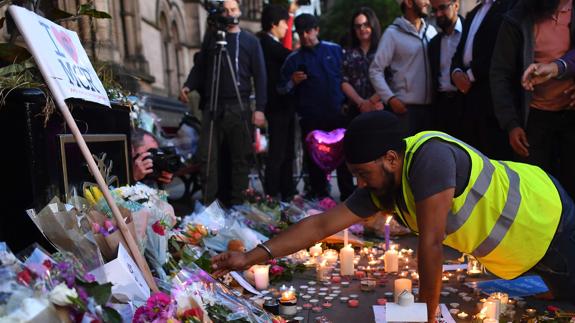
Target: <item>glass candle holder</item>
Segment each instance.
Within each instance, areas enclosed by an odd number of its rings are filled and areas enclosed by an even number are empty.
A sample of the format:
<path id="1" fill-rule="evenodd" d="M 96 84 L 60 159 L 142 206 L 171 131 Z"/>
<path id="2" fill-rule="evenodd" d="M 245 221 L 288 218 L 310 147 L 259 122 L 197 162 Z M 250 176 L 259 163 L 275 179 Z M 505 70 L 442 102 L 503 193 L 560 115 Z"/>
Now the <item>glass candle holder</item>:
<path id="1" fill-rule="evenodd" d="M 474 257 L 470 255 L 468 255 L 467 274 L 467 275 L 471 277 L 475 277 L 481 275 L 484 271 L 484 266 Z"/>

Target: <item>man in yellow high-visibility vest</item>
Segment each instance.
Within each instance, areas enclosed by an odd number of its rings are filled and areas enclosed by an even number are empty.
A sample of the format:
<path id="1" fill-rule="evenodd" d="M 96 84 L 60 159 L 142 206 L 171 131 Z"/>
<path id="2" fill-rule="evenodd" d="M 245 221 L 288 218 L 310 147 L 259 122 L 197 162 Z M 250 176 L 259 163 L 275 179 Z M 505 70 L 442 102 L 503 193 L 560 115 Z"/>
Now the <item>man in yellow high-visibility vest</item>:
<path id="1" fill-rule="evenodd" d="M 446 134 L 439 132 L 422 132 L 407 138 L 403 138 L 394 115 L 383 110 L 360 115 L 349 125 L 344 142 L 347 165 L 358 180 L 358 190 L 342 204 L 322 214 L 305 219 L 274 238 L 245 254 L 227 253 L 214 257 L 213 264 L 219 273 L 232 269 L 241 269 L 269 258 L 287 255 L 306 247 L 318 240 L 341 230 L 381 210 L 394 210 L 403 223 L 419 235 L 417 254 L 420 277 L 419 300 L 427 302 L 429 322 L 433 322 L 439 301 L 443 258 L 443 244 L 477 257 L 489 271 L 505 279 L 512 279 L 530 270 L 540 273 L 555 296 L 575 300 L 575 208 L 572 200 L 557 181 L 538 167 L 520 163 L 491 160 L 470 146 Z"/>

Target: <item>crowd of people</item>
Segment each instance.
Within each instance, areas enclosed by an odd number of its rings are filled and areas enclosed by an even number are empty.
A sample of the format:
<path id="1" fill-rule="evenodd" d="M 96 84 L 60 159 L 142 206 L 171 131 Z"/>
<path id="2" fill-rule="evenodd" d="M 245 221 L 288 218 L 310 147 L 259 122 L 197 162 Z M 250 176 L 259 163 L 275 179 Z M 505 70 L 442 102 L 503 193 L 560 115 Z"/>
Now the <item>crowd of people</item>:
<path id="1" fill-rule="evenodd" d="M 203 117 L 199 154 L 203 166 L 204 200 L 210 202 L 217 198 L 222 147 L 229 154 L 230 204 L 241 203 L 241 192 L 247 188 L 252 146 L 253 126 L 262 127 L 267 123 L 269 142 L 264 185 L 267 195 L 289 200 L 296 192 L 293 171 L 295 126 L 298 121 L 303 140 L 313 130 L 329 131 L 347 127 L 352 119 L 362 113 L 385 109 L 397 115 L 406 136 L 427 130 L 439 130 L 461 139 L 493 159 L 521 161 L 537 165 L 557 177 L 571 195 L 575 195 L 575 154 L 570 148 L 575 141 L 575 112 L 574 53 L 571 48 L 574 35 L 572 0 L 483 0 L 464 17 L 459 15 L 460 0 L 396 0 L 402 12 L 383 32 L 374 9 L 360 7 L 350 16 L 348 36 L 344 45 L 321 40 L 318 17 L 306 14 L 293 17 L 298 5 L 294 3 L 288 8 L 278 5 L 267 5 L 262 12 L 262 30 L 257 36 L 239 28 L 240 4 L 235 0 L 225 0 L 223 16 L 231 19 L 225 29 L 226 55 L 230 57 L 221 61 L 222 69 L 216 81 L 212 72 L 215 61 L 216 42 L 212 33 L 208 33 L 179 97 L 185 102 L 190 91 L 198 91 L 202 97 Z M 326 174 L 310 157 L 304 144 L 304 162 L 309 178 L 308 196 L 316 199 L 330 195 Z M 336 171 L 341 200 L 345 200 L 355 190 L 353 178 L 344 163 Z M 255 92 L 255 110 L 250 109 L 249 98 Z M 293 40 L 292 28 L 300 38 L 298 46 Z"/>

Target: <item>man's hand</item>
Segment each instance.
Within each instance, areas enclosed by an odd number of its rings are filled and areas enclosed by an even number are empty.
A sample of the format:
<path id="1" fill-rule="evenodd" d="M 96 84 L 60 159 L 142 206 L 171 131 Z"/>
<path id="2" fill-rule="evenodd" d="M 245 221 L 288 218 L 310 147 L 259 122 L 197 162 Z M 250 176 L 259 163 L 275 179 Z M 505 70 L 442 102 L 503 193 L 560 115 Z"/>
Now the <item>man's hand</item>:
<path id="1" fill-rule="evenodd" d="M 459 91 L 465 94 L 469 91 L 472 85 L 472 84 L 467 74 L 462 71 L 456 71 L 452 73 L 452 80 L 455 85 Z"/>
<path id="2" fill-rule="evenodd" d="M 263 128 L 265 126 L 266 120 L 264 113 L 260 111 L 254 111 L 252 117 L 252 122 L 255 126 L 259 128 Z"/>
<path id="3" fill-rule="evenodd" d="M 389 104 L 392 110 L 395 114 L 401 115 L 407 113 L 407 109 L 404 103 L 396 97 L 393 97 L 393 98 L 389 100 Z"/>
<path id="4" fill-rule="evenodd" d="M 558 66 L 553 62 L 551 63 L 536 63 L 532 64 L 524 71 L 521 82 L 525 90 L 530 91 L 534 91 L 534 86 L 545 82 L 552 78 L 557 76 L 559 72 Z"/>
<path id="5" fill-rule="evenodd" d="M 298 85 L 305 80 L 307 80 L 307 74 L 306 74 L 302 71 L 297 71 L 293 73 L 291 79 L 294 84 L 294 85 Z"/>
<path id="6" fill-rule="evenodd" d="M 184 86 L 180 91 L 179 98 L 180 101 L 184 103 L 188 103 L 189 101 L 188 94 L 189 96 L 190 90 L 189 88 Z"/>
<path id="7" fill-rule="evenodd" d="M 173 177 L 173 173 L 165 172 L 167 171 L 162 171 L 160 177 L 158 177 L 157 181 L 164 184 L 168 184 L 172 181 Z"/>
<path id="8" fill-rule="evenodd" d="M 133 174 L 135 181 L 139 181 L 146 177 L 149 174 L 153 172 L 153 162 L 151 158 L 147 158 L 151 155 L 148 151 L 138 155 L 134 161 Z"/>
<path id="9" fill-rule="evenodd" d="M 525 131 L 520 127 L 516 127 L 510 131 L 509 136 L 509 142 L 513 150 L 519 155 L 524 158 L 529 156 L 529 145 Z"/>
<path id="10" fill-rule="evenodd" d="M 571 99 L 570 105 L 566 108 L 570 110 L 575 110 L 575 85 L 572 85 L 571 87 L 564 91 L 566 92 L 563 92 L 567 95 L 570 95 L 570 101 Z"/>
<path id="11" fill-rule="evenodd" d="M 249 266 L 246 255 L 247 254 L 238 252 L 230 251 L 232 252 L 225 252 L 221 254 L 215 256 L 211 258 L 212 266 L 214 270 L 213 274 L 217 277 L 218 276 L 224 275 L 230 271 L 236 271 L 248 269 Z"/>

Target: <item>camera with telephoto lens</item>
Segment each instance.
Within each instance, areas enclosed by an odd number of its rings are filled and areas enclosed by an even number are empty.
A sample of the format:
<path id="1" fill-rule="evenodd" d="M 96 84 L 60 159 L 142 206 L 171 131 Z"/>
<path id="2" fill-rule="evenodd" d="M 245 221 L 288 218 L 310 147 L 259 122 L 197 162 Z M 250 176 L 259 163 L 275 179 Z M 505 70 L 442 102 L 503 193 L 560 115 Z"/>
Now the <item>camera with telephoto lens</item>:
<path id="1" fill-rule="evenodd" d="M 239 24 L 239 17 L 228 17 L 224 16 L 225 10 L 223 6 L 224 0 L 204 0 L 203 5 L 208 13 L 207 21 L 208 25 L 212 26 L 221 31 L 226 31 L 229 25 Z"/>
<path id="2" fill-rule="evenodd" d="M 146 178 L 155 180 L 161 177 L 163 171 L 170 173 L 175 173 L 183 167 L 183 164 L 180 157 L 176 152 L 175 147 L 162 147 L 158 148 L 152 148 L 147 151 L 151 154 L 145 159 L 151 159 L 153 163 L 153 172 L 147 175 Z"/>

